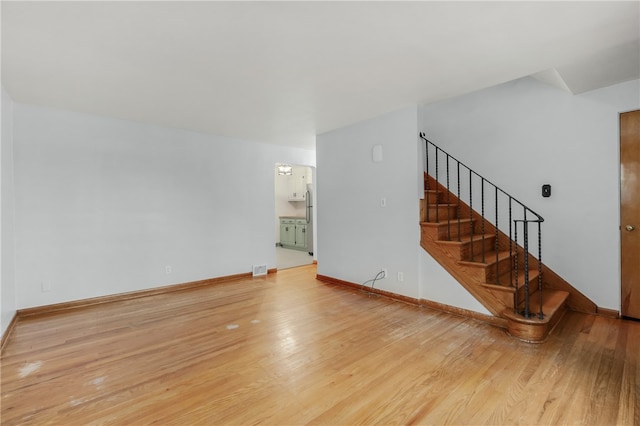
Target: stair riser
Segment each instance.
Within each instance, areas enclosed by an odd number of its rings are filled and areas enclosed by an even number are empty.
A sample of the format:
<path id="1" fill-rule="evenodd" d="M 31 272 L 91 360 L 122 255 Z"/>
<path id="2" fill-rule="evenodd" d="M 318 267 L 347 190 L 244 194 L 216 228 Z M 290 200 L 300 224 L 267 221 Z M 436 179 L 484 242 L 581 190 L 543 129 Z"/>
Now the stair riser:
<path id="1" fill-rule="evenodd" d="M 440 240 L 449 240 L 454 241 L 460 236 L 465 236 L 470 234 L 472 226 L 470 222 L 461 222 L 459 229 L 458 226 L 457 217 L 450 221 L 450 228 L 446 224 L 439 227 L 437 233 L 437 238 Z"/>
<path id="2" fill-rule="evenodd" d="M 422 240 L 427 239 L 433 241 L 437 241 L 438 239 L 438 227 L 422 226 L 421 229 L 421 238 Z"/>
<path id="3" fill-rule="evenodd" d="M 426 220 L 426 200 L 422 199 L 420 201 L 420 222 L 425 222 Z"/>
<path id="4" fill-rule="evenodd" d="M 452 220 L 457 219 L 457 205 L 452 205 L 450 206 L 445 203 L 438 203 L 430 201 L 427 204 L 427 200 L 423 199 L 420 202 L 420 221 L 433 223 L 446 220 L 448 218 Z"/>
<path id="5" fill-rule="evenodd" d="M 500 260 L 498 264 L 498 273 L 500 277 L 499 281 L 495 279 L 496 275 L 496 268 L 495 264 L 485 265 L 480 264 L 475 268 L 468 267 L 468 271 L 478 278 L 479 281 L 491 284 L 505 285 L 508 286 L 511 278 L 509 272 L 512 262 L 508 257 Z M 490 255 L 486 256 L 486 261 L 494 261 L 495 256 Z"/>
<path id="6" fill-rule="evenodd" d="M 508 270 L 504 274 L 500 275 L 500 281 L 501 285 L 509 285 L 510 282 L 513 282 L 514 287 L 516 283 L 515 273 L 515 269 L 511 274 Z M 530 268 L 529 273 L 529 283 L 535 283 L 537 286 L 538 278 L 538 271 Z M 518 267 L 518 276 L 517 283 L 519 287 L 524 286 L 524 272 L 522 267 Z"/>
<path id="7" fill-rule="evenodd" d="M 460 249 L 461 260 L 474 261 L 478 262 L 482 262 L 483 245 L 484 247 L 485 257 L 485 261 L 489 260 L 487 257 L 487 253 L 495 248 L 495 240 L 488 238 L 482 239 L 478 239 L 471 242 L 463 243 Z M 472 252 L 473 254 L 473 259 L 472 256 Z"/>
<path id="8" fill-rule="evenodd" d="M 437 193 L 435 191 L 431 190 L 425 190 L 425 200 L 428 200 L 429 205 L 434 204 L 438 204 L 438 200 L 442 200 L 442 198 L 443 194 L 441 192 Z"/>
<path id="9" fill-rule="evenodd" d="M 490 292 L 493 296 L 502 301 L 503 304 L 508 308 L 512 310 L 513 310 L 513 307 L 514 297 L 512 292 L 504 291 L 500 291 L 490 290 Z"/>
<path id="10" fill-rule="evenodd" d="M 453 205 L 437 204 L 439 205 L 433 204 L 425 208 L 425 215 L 429 215 L 424 217 L 424 221 L 431 222 L 435 222 L 445 220 L 448 218 L 451 219 L 457 218 L 457 206 Z"/>
<path id="11" fill-rule="evenodd" d="M 513 257 L 503 259 L 498 262 L 497 271 L 495 264 L 489 265 L 486 269 L 485 281 L 491 283 L 497 282 L 496 277 L 498 276 L 500 277 L 499 284 L 508 283 L 511 277 L 511 270 L 513 266 Z M 495 261 L 492 258 L 491 261 Z"/>
<path id="12" fill-rule="evenodd" d="M 452 220 L 450 232 L 451 232 L 451 239 L 448 239 L 447 223 L 441 224 L 425 225 L 421 226 L 421 238 L 427 238 L 433 241 L 452 242 L 457 243 L 458 231 L 457 222 Z M 468 238 L 468 234 L 471 224 L 462 222 L 460 226 L 461 238 Z M 426 222 L 431 224 L 433 222 Z"/>
<path id="13" fill-rule="evenodd" d="M 523 304 L 525 300 L 525 293 L 526 295 L 524 283 L 520 282 L 519 284 L 518 282 L 517 298 L 519 306 Z M 529 292 L 530 298 L 536 292 L 538 291 L 538 282 L 537 277 L 529 279 Z"/>
<path id="14" fill-rule="evenodd" d="M 470 255 L 472 243 L 473 245 L 473 250 L 476 262 L 480 262 L 482 257 L 482 245 L 485 244 L 485 253 L 488 253 L 491 249 L 492 242 L 487 240 L 480 240 L 474 240 L 473 244 L 472 242 L 436 241 L 440 246 L 456 260 L 467 261 L 471 261 Z"/>
<path id="15" fill-rule="evenodd" d="M 525 296 L 525 288 L 523 283 L 519 283 L 519 286 L 517 292 L 514 287 L 509 288 L 508 277 L 503 281 L 502 280 L 500 286 L 504 287 L 504 291 L 492 291 L 494 295 L 499 296 L 505 303 L 505 304 L 511 308 L 513 308 L 514 302 L 514 297 L 517 297 L 517 302 L 520 310 L 524 306 Z M 529 290 L 530 300 L 538 290 L 538 286 L 537 277 L 530 279 Z"/>

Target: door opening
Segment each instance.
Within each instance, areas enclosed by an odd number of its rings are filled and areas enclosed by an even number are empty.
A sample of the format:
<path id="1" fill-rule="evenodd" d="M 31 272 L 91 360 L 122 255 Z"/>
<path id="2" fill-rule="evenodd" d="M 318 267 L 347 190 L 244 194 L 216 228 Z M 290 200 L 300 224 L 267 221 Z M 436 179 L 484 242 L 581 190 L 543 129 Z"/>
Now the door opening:
<path id="1" fill-rule="evenodd" d="M 313 175 L 314 169 L 310 166 L 276 163 L 275 168 L 275 214 L 276 268 L 283 269 L 314 263 L 314 217 L 315 216 Z"/>

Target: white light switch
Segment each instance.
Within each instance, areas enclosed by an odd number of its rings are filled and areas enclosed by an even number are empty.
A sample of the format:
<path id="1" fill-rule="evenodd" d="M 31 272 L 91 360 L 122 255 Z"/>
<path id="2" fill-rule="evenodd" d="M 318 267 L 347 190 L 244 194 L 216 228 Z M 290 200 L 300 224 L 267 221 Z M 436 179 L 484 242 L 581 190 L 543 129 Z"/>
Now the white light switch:
<path id="1" fill-rule="evenodd" d="M 382 145 L 375 145 L 372 150 L 372 158 L 373 162 L 382 162 L 383 160 L 383 149 Z"/>
<path id="2" fill-rule="evenodd" d="M 386 199 L 384 196 L 382 199 L 381 197 L 380 206 L 382 207 L 386 207 L 387 204 Z"/>

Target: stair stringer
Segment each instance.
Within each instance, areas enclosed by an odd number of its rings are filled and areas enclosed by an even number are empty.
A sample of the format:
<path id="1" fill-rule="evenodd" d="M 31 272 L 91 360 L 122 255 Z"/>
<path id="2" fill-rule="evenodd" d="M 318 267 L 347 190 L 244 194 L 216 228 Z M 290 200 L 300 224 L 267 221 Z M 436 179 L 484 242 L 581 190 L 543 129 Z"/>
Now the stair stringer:
<path id="1" fill-rule="evenodd" d="M 437 244 L 433 239 L 421 237 L 421 245 L 423 249 L 453 277 L 481 304 L 493 315 L 497 317 L 502 317 L 502 313 L 509 307 L 505 303 L 493 294 L 490 290 L 486 289 L 482 286 L 483 283 L 472 274 L 468 273 L 467 268 L 459 265 L 457 261 Z"/>

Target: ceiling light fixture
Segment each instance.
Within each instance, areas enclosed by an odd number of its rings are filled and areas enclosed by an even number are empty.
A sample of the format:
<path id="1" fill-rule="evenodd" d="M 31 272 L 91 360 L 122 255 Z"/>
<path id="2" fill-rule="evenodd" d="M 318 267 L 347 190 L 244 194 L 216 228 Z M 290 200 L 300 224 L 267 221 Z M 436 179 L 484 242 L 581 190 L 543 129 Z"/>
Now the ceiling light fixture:
<path id="1" fill-rule="evenodd" d="M 284 164 L 283 165 L 279 165 L 277 168 L 278 172 L 278 175 L 292 175 L 292 166 Z"/>

